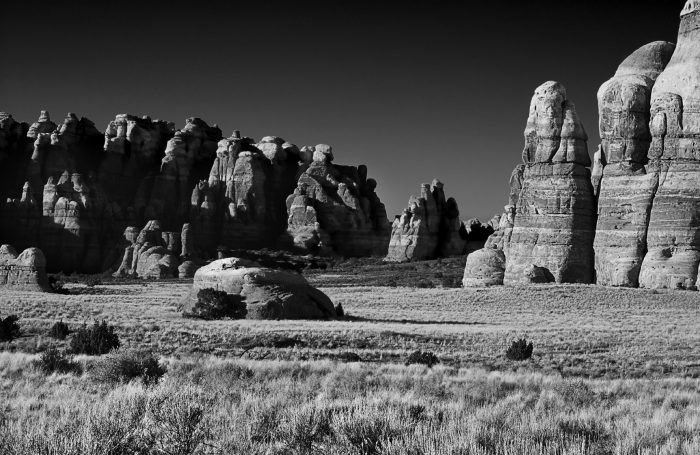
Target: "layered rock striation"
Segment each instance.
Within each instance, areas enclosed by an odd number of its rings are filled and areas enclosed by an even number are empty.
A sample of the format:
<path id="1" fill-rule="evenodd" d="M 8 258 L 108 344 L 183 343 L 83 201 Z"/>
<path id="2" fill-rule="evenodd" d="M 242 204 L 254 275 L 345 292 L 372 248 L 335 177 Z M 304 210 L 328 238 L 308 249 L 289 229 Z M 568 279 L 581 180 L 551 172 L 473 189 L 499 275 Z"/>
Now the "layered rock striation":
<path id="1" fill-rule="evenodd" d="M 647 229 L 653 201 L 659 182 L 659 162 L 649 160 L 648 155 L 652 137 L 649 127 L 652 90 L 657 79 L 668 63 L 674 48 L 673 44 L 666 42 L 654 42 L 640 48 L 623 61 L 613 78 L 603 84 L 598 93 L 601 144 L 595 155 L 593 184 L 598 196 L 597 222 L 594 246 L 595 256 L 596 282 L 602 285 L 636 287 L 639 283 L 639 274 L 647 248 Z"/>
<path id="2" fill-rule="evenodd" d="M 640 286 L 648 288 L 667 288 L 696 289 L 698 285 L 698 266 L 700 262 L 700 186 L 697 181 L 700 174 L 700 4 L 694 0 L 689 0 L 682 11 L 677 45 L 667 66 L 658 77 L 651 93 L 650 128 L 652 139 L 648 155 L 650 161 L 658 170 L 658 187 L 653 199 L 647 232 L 647 251 L 642 264 L 639 279 Z"/>

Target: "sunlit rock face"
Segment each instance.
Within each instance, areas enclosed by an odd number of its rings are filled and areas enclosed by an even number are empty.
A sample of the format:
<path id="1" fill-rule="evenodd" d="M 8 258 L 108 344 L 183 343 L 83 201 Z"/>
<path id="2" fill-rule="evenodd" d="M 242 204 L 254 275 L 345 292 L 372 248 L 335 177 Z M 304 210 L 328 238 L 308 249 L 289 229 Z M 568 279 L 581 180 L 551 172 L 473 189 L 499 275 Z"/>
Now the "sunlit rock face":
<path id="1" fill-rule="evenodd" d="M 700 13 L 697 1 L 688 1 L 682 13 L 677 46 L 670 61 L 653 86 L 651 100 L 651 120 L 650 127 L 652 138 L 649 154 L 650 164 L 658 169 L 659 179 L 651 210 L 647 235 L 647 251 L 642 265 L 639 280 L 640 286 L 648 288 L 673 288 L 696 289 L 700 259 L 700 163 Z"/>
<path id="2" fill-rule="evenodd" d="M 28 248 L 18 255 L 16 251 L 11 245 L 4 244 L 0 246 L 0 290 L 7 288 L 28 291 L 49 291 L 50 289 L 46 272 L 46 260 L 41 250 L 34 248 Z"/>
<path id="3" fill-rule="evenodd" d="M 598 93 L 601 144 L 594 160 L 593 184 L 598 196 L 598 215 L 594 246 L 595 256 L 596 282 L 602 285 L 636 287 L 639 283 L 639 275 L 643 259 L 647 249 L 647 228 L 652 205 L 659 181 L 659 167 L 655 162 L 649 163 L 648 154 L 652 136 L 649 128 L 652 90 L 659 76 L 669 62 L 675 46 L 666 42 L 654 42 L 640 48 L 623 61 L 613 78 L 603 84 Z"/>
<path id="4" fill-rule="evenodd" d="M 454 198 L 445 199 L 444 184 L 435 178 L 432 184 L 422 184 L 420 197 L 411 196 L 407 207 L 401 216 L 396 217 L 393 223 L 386 261 L 399 262 L 440 258 L 462 255 L 482 248 L 487 239 L 493 232 L 493 228 L 475 219 L 465 222 L 461 220 L 458 205 Z"/>
<path id="5" fill-rule="evenodd" d="M 531 283 L 532 267 L 542 271 L 549 281 L 573 283 L 591 283 L 594 277 L 593 260 L 593 243 L 595 224 L 595 201 L 589 167 L 591 162 L 587 149 L 587 135 L 572 103 L 568 98 L 564 86 L 556 82 L 547 82 L 536 89 L 531 105 L 525 136 L 525 147 L 522 155 L 524 164 L 521 187 L 515 212 L 513 226 L 508 243 L 504 245 L 506 264 L 504 284 Z"/>

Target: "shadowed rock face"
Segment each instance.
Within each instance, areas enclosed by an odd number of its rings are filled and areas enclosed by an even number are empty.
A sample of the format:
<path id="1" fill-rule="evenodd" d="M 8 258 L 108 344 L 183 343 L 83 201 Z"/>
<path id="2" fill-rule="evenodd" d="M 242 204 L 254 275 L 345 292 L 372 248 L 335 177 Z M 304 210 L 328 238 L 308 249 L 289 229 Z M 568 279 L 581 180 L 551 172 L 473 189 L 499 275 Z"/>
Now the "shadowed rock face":
<path id="1" fill-rule="evenodd" d="M 367 178 L 366 168 L 334 165 L 329 145 L 300 149 L 278 137 L 268 136 L 258 142 L 237 133 L 224 140 L 220 129 L 197 118 L 189 118 L 179 131 L 172 123 L 126 114 L 117 115 L 102 135 L 89 120 L 69 113 L 62 124 L 55 124 L 44 110 L 34 124 L 18 123 L 8 114 L 0 112 L 0 240 L 22 248 L 41 246 L 50 271 L 94 273 L 116 268 L 118 274 L 142 276 L 191 276 L 200 262 L 215 256 L 218 247 L 250 249 L 284 246 L 308 252 L 337 253 L 350 256 L 385 254 L 390 230 L 385 211 L 375 192 L 376 182 Z M 187 253 L 156 243 L 124 240 L 125 228 L 149 230 L 155 222 L 161 232 L 178 236 L 187 225 Z M 307 219 L 295 215 L 300 208 L 287 206 L 287 199 L 299 188 L 311 189 L 302 209 L 316 215 Z M 295 241 L 310 232 L 325 241 Z M 288 220 L 295 220 L 288 231 Z"/>
<path id="2" fill-rule="evenodd" d="M 509 241 L 503 244 L 506 258 L 504 284 L 529 283 L 533 266 L 540 269 L 555 282 L 588 283 L 593 282 L 593 242 L 595 222 L 595 201 L 588 167 L 591 163 L 586 144 L 587 136 L 573 105 L 567 98 L 565 87 L 556 82 L 547 82 L 536 90 L 531 104 L 528 122 L 525 132 L 525 147 L 523 153 L 524 166 L 521 186 L 515 211 L 513 226 Z"/>
<path id="3" fill-rule="evenodd" d="M 45 269 L 46 265 L 46 261 L 42 252 L 36 248 L 31 248 L 24 250 L 19 256 L 13 247 L 5 244 L 0 246 L 0 289 L 7 287 L 20 290 L 31 291 L 49 291 L 50 289 Z"/>
<path id="4" fill-rule="evenodd" d="M 665 42 L 654 42 L 637 50 L 620 65 L 614 77 L 602 85 L 598 93 L 601 145 L 594 159 L 594 186 L 598 194 L 598 217 L 594 246 L 597 283 L 603 285 L 637 287 L 642 261 L 647 249 L 647 228 L 659 177 L 658 166 L 654 163 L 649 164 L 647 156 L 652 137 L 649 128 L 652 88 L 671 57 L 675 45 Z"/>
<path id="5" fill-rule="evenodd" d="M 658 189 L 654 197 L 647 233 L 647 251 L 642 264 L 639 280 L 640 286 L 648 288 L 675 288 L 696 289 L 700 259 L 700 187 L 697 182 L 700 175 L 700 11 L 696 1 L 690 0 L 682 12 L 677 46 L 670 61 L 653 86 L 651 100 L 651 128 L 652 140 L 649 152 L 650 166 L 654 166 L 658 173 Z"/>
<path id="6" fill-rule="evenodd" d="M 252 261 L 236 258 L 228 258 L 215 261 L 199 269 L 195 274 L 192 289 L 182 303 L 182 309 L 185 314 L 191 313 L 197 302 L 197 295 L 200 290 L 210 288 L 240 297 L 247 310 L 246 319 L 325 319 L 335 317 L 336 313 L 331 300 L 323 293 L 310 285 L 302 275 L 292 272 L 265 268 Z"/>

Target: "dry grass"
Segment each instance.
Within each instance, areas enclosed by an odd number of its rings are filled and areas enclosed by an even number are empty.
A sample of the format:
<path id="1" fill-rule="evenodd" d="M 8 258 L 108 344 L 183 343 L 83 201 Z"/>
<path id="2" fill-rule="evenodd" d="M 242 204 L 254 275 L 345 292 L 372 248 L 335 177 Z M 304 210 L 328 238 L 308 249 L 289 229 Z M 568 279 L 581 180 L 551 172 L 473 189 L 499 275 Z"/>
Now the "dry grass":
<path id="1" fill-rule="evenodd" d="M 343 364 L 328 362 L 226 360 L 210 357 L 193 360 L 166 359 L 169 371 L 159 385 L 148 388 L 137 382 L 112 388 L 89 380 L 89 376 L 41 375 L 31 367 L 32 355 L 0 353 L 0 453 L 10 455 L 63 454 L 203 453 L 212 454 L 490 454 L 645 455 L 670 454 L 688 455 L 700 453 L 700 379 L 627 380 L 595 380 L 565 379 L 534 373 L 488 372 L 476 369 L 408 367 L 393 365 Z"/>
<path id="2" fill-rule="evenodd" d="M 336 359 L 348 350 L 357 353 L 363 360 L 375 362 L 398 362 L 417 349 L 433 351 L 448 365 L 496 370 L 520 368 L 548 373 L 589 377 L 700 377 L 700 293 L 672 291 L 657 292 L 584 286 L 554 286 L 481 289 L 424 289 L 401 287 L 322 287 L 335 303 L 341 303 L 350 317 L 337 321 L 204 321 L 182 318 L 175 307 L 187 290 L 190 283 L 173 281 L 164 283 L 102 285 L 82 290 L 93 294 L 67 295 L 4 291 L 0 296 L 0 315 L 19 314 L 26 335 L 3 348 L 16 351 L 37 352 L 48 346 L 61 343 L 44 335 L 55 321 L 62 320 L 73 327 L 102 318 L 115 325 L 124 346 L 152 349 L 162 355 L 214 354 L 218 356 L 297 360 Z M 535 343 L 533 360 L 520 364 L 506 361 L 504 353 L 509 342 L 524 335 Z M 314 280 L 323 281 L 323 275 L 315 275 Z"/>

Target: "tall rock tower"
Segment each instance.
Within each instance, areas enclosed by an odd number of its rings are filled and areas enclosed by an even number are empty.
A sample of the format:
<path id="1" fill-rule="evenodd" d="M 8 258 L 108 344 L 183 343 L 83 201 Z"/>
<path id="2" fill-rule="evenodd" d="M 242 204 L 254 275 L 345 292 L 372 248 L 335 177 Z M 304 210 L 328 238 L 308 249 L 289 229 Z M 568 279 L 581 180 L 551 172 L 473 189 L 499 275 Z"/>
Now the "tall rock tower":
<path id="1" fill-rule="evenodd" d="M 700 261 L 700 22 L 700 0 L 689 0 L 682 11 L 677 46 L 668 65 L 658 78 L 652 90 L 650 127 L 652 138 L 649 154 L 650 161 L 658 168 L 659 182 L 650 215 L 647 237 L 647 252 L 640 271 L 639 285 L 646 288 L 696 288 Z"/>
<path id="2" fill-rule="evenodd" d="M 573 283 L 589 283 L 593 281 L 593 243 L 595 224 L 595 200 L 588 167 L 592 164 L 587 149 L 587 135 L 572 103 L 567 97 L 566 90 L 562 84 L 550 81 L 537 88 L 532 100 L 525 135 L 525 147 L 523 153 L 524 170 L 510 240 L 504 247 L 506 262 L 504 284 L 512 284 L 547 281 Z"/>
<path id="3" fill-rule="evenodd" d="M 600 135 L 602 142 L 594 158 L 593 184 L 598 197 L 598 217 L 594 246 L 597 283 L 602 285 L 636 287 L 643 259 L 647 249 L 647 228 L 653 200 L 659 181 L 658 165 L 649 162 L 648 153 L 652 137 L 649 129 L 651 93 L 657 79 L 668 63 L 674 50 L 674 45 L 667 42 L 654 42 L 641 47 L 622 62 L 613 78 L 603 84 L 598 93 Z"/>

